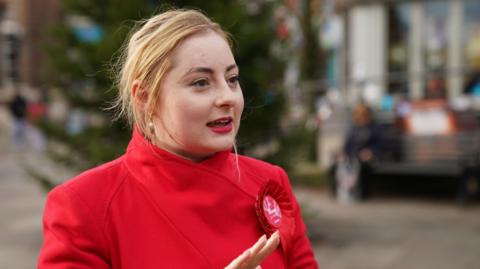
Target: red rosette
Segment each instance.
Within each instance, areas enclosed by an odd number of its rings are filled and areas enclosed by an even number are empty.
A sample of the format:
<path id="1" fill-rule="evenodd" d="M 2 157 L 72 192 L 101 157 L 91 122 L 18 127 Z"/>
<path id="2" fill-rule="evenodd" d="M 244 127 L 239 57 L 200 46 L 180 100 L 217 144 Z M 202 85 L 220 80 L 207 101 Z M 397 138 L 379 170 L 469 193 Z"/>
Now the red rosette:
<path id="1" fill-rule="evenodd" d="M 277 181 L 269 179 L 260 189 L 255 203 L 255 208 L 258 219 L 261 225 L 268 237 L 272 235 L 277 230 L 279 230 L 282 249 L 285 255 L 288 250 L 295 230 L 294 208 L 289 195 L 283 187 Z"/>

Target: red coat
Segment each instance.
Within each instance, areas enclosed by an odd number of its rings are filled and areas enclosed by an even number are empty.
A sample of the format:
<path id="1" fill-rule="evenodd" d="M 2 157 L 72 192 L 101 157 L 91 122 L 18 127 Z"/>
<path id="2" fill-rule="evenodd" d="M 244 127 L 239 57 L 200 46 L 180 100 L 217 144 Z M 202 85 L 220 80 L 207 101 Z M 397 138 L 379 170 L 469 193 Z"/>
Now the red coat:
<path id="1" fill-rule="evenodd" d="M 317 268 L 297 203 L 292 194 L 287 176 L 281 168 L 254 159 L 238 156 L 239 177 L 235 155 L 228 152 L 222 152 L 200 163 L 195 163 L 170 154 L 152 145 L 135 131 L 126 153 L 118 159 L 85 172 L 57 187 L 49 193 L 44 215 L 44 243 L 40 254 L 38 268 L 123 268 L 127 269 L 170 268 L 223 268 L 253 244 L 265 233 L 257 217 L 254 205 L 260 186 L 268 179 L 276 180 L 286 189 L 294 209 L 295 227 L 288 253 L 283 253 L 281 246 L 261 264 L 263 269 L 300 268 Z"/>

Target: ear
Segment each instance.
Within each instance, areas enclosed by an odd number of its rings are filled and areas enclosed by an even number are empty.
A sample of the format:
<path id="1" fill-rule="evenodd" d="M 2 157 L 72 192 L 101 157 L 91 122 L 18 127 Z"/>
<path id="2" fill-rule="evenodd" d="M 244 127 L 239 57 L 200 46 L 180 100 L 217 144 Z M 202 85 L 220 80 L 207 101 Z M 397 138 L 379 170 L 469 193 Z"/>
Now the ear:
<path id="1" fill-rule="evenodd" d="M 135 105 L 139 107 L 140 109 L 144 110 L 148 99 L 148 94 L 144 88 L 142 86 L 140 81 L 138 80 L 134 80 L 131 87 L 131 92 L 132 98 L 135 103 Z"/>

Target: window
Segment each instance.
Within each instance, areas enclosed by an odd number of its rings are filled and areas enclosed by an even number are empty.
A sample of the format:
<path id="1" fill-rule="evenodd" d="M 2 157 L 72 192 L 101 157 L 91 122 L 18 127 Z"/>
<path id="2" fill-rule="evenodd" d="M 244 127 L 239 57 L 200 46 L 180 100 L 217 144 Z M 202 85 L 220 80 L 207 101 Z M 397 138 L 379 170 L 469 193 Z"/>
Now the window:
<path id="1" fill-rule="evenodd" d="M 389 75 L 388 80 L 388 92 L 392 94 L 403 94 L 407 95 L 408 91 L 408 50 L 409 34 L 411 25 L 410 20 L 410 11 L 411 7 L 410 4 L 404 3 L 397 3 L 389 5 L 388 9 L 388 71 Z"/>
<path id="2" fill-rule="evenodd" d="M 450 1 L 427 1 L 425 4 L 425 37 L 424 41 L 426 78 L 426 98 L 444 98 L 446 95 L 446 84 L 445 77 L 449 74 L 447 68 L 447 63 L 448 35 L 449 9 Z"/>

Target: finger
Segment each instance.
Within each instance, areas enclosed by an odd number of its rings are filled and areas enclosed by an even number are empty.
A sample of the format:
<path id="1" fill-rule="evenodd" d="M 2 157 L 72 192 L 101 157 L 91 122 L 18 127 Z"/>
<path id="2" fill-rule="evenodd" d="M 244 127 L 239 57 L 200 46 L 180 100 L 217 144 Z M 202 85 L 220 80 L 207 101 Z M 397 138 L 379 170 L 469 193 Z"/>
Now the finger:
<path id="1" fill-rule="evenodd" d="M 252 258 L 250 249 L 248 249 L 245 251 L 228 265 L 225 269 L 235 269 L 239 268 L 248 261 L 248 260 Z"/>
<path id="2" fill-rule="evenodd" d="M 261 236 L 253 246 L 246 251 L 250 252 L 250 256 L 242 261 L 240 264 L 241 265 L 242 265 L 246 268 L 251 268 L 255 265 L 255 261 L 254 257 L 264 248 L 267 242 L 267 240 L 266 235 L 262 235 L 264 236 Z"/>
<path id="3" fill-rule="evenodd" d="M 245 251 L 238 257 L 228 265 L 225 269 L 231 269 L 238 268 L 241 266 L 250 262 L 252 257 L 258 254 L 259 251 L 264 248 L 264 247 L 267 242 L 266 235 L 262 235 L 253 246 Z"/>
<path id="4" fill-rule="evenodd" d="M 253 256 L 252 257 L 252 258 L 254 262 L 253 264 L 259 265 L 263 260 L 276 250 L 280 242 L 280 238 L 277 230 L 267 241 L 264 247 L 259 251 L 257 255 Z"/>
<path id="5" fill-rule="evenodd" d="M 259 265 L 260 266 L 255 267 L 255 269 L 261 269 L 263 268 Z"/>
<path id="6" fill-rule="evenodd" d="M 260 250 L 265 246 L 267 242 L 266 235 L 262 235 L 257 241 L 250 249 L 252 256 L 253 256 L 257 255 Z"/>
<path id="7" fill-rule="evenodd" d="M 244 262 L 240 264 L 243 265 L 247 268 L 251 268 L 257 264 L 258 263 L 255 263 L 257 259 L 255 258 L 260 251 L 264 248 L 267 243 L 267 240 L 266 235 L 262 235 L 264 236 L 261 236 L 253 246 L 249 249 L 246 251 L 250 251 L 250 255 L 251 254 L 249 258 L 244 260 Z"/>

